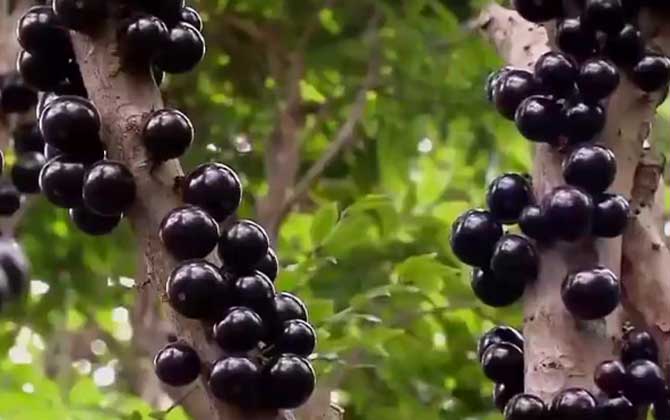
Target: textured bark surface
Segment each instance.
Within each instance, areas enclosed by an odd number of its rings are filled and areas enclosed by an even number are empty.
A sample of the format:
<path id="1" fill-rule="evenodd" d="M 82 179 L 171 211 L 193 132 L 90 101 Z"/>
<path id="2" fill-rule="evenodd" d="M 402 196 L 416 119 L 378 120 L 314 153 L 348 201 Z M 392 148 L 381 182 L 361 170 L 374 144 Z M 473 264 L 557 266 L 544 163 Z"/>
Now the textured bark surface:
<path id="1" fill-rule="evenodd" d="M 620 275 L 622 264 L 622 238 L 598 239 L 587 238 L 574 244 L 560 243 L 549 248 L 540 248 L 541 268 L 537 282 L 529 287 L 524 298 L 524 332 L 526 339 L 526 390 L 548 400 L 561 389 L 571 386 L 579 386 L 594 390 L 592 375 L 596 365 L 603 360 L 614 358 L 624 322 L 630 319 L 638 320 L 638 316 L 625 313 L 621 307 L 605 320 L 585 322 L 575 320 L 566 310 L 560 298 L 560 286 L 566 274 L 574 270 L 604 265 Z M 596 141 L 611 148 L 617 156 L 618 170 L 617 177 L 610 191 L 632 197 L 635 175 L 643 149 L 643 142 L 647 138 L 659 96 L 644 94 L 622 76 L 622 83 L 608 102 L 608 122 L 606 128 Z M 523 20 L 516 12 L 492 4 L 483 13 L 477 22 L 478 26 L 496 47 L 506 62 L 517 67 L 530 68 L 538 56 L 550 49 L 550 41 L 544 28 Z M 537 145 L 533 174 L 535 194 L 539 199 L 557 186 L 564 184 L 560 167 L 565 153 L 545 145 Z M 648 297 L 638 296 L 641 289 L 636 275 L 630 277 L 637 285 L 631 288 L 624 280 L 624 307 L 629 308 L 631 299 L 636 306 Z M 657 311 L 644 317 L 646 322 L 658 318 L 666 309 L 656 301 Z M 657 278 L 647 282 L 658 282 Z M 639 218 L 632 225 L 640 223 Z"/>

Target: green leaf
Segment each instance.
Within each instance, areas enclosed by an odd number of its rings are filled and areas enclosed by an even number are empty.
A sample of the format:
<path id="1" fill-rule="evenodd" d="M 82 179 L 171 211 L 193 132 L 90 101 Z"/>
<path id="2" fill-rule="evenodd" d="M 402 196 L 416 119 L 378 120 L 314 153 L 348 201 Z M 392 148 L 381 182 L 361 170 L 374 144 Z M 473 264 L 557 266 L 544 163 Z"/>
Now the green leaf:
<path id="1" fill-rule="evenodd" d="M 338 219 L 338 208 L 337 203 L 329 203 L 324 205 L 317 211 L 312 220 L 311 231 L 310 229 L 312 241 L 316 246 L 320 245 L 332 231 Z"/>

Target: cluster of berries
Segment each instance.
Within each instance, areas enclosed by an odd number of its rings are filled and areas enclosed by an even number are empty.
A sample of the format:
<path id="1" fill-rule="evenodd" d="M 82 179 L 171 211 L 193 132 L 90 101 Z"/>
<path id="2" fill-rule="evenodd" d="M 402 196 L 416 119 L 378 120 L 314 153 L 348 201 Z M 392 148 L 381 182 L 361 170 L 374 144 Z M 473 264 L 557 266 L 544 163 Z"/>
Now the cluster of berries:
<path id="1" fill-rule="evenodd" d="M 491 329 L 480 338 L 477 351 L 484 374 L 495 383 L 493 401 L 495 405 L 504 415 L 506 420 L 542 420 L 546 419 L 585 420 L 636 420 L 640 408 L 653 404 L 655 419 L 664 420 L 670 416 L 669 396 L 663 372 L 659 365 L 659 349 L 653 338 L 648 332 L 637 329 L 631 329 L 624 334 L 620 360 L 606 361 L 597 366 L 594 375 L 594 383 L 602 393 L 602 398 L 598 398 L 584 388 L 573 388 L 561 390 L 548 405 L 536 396 L 524 393 L 523 371 L 524 373 L 523 337 L 518 330 L 507 326 L 498 326 Z"/>

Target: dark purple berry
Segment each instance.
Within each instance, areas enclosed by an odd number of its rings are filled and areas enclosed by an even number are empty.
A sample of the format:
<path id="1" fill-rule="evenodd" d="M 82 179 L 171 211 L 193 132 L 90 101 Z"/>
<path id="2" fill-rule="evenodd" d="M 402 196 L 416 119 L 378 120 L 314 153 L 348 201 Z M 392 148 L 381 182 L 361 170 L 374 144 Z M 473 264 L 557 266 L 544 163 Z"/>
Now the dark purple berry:
<path id="1" fill-rule="evenodd" d="M 625 23 L 625 17 L 623 8 L 620 0 L 586 0 L 584 9 L 582 13 L 582 20 L 591 27 L 609 34 L 615 34 L 622 29 Z"/>
<path id="2" fill-rule="evenodd" d="M 551 191 L 543 200 L 542 205 L 542 209 L 554 236 L 565 241 L 575 241 L 590 234 L 591 230 L 594 205 L 591 196 L 580 189 L 570 186 L 560 186 Z"/>
<path id="3" fill-rule="evenodd" d="M 523 388 L 522 384 L 512 384 L 496 383 L 494 387 L 492 399 L 495 406 L 502 413 L 508 403 L 514 396 L 519 394 L 523 392 Z"/>
<path id="4" fill-rule="evenodd" d="M 72 48 L 68 33 L 63 29 L 55 15 L 52 8 L 48 6 L 34 6 L 29 9 L 20 19 L 17 26 L 17 36 L 19 44 L 26 50 L 32 53 L 68 57 L 72 55 Z"/>
<path id="5" fill-rule="evenodd" d="M 595 32 L 581 23 L 580 18 L 569 18 L 560 21 L 557 27 L 556 37 L 556 41 L 559 47 L 563 52 L 572 56 L 579 60 L 587 59 L 595 55 L 598 49 L 598 43 Z"/>
<path id="6" fill-rule="evenodd" d="M 523 351 L 511 343 L 499 343 L 489 346 L 482 356 L 481 363 L 484 374 L 490 379 L 495 382 L 511 384 L 520 383 L 523 381 L 524 367 Z"/>
<path id="7" fill-rule="evenodd" d="M 617 165 L 614 153 L 609 149 L 603 146 L 597 145 L 586 145 L 575 149 L 563 163 L 563 175 L 566 182 L 571 185 L 578 187 L 591 194 L 598 194 L 604 192 L 613 182 L 616 176 L 617 170 Z"/>
<path id="8" fill-rule="evenodd" d="M 513 344 L 523 350 L 524 346 L 524 337 L 517 329 L 507 326 L 496 326 L 485 333 L 478 341 L 477 349 L 478 359 L 481 360 L 483 354 L 490 345 L 505 342 Z"/>
<path id="9" fill-rule="evenodd" d="M 199 13 L 194 8 L 190 7 L 183 7 L 178 15 L 180 15 L 179 20 L 190 24 L 200 32 L 202 32 L 203 28 L 203 22 L 201 17 Z"/>
<path id="10" fill-rule="evenodd" d="M 116 228 L 121 220 L 121 215 L 111 216 L 103 216 L 93 212 L 83 207 L 73 208 L 69 210 L 69 216 L 72 222 L 83 232 L 95 236 L 108 234 Z"/>
<path id="11" fill-rule="evenodd" d="M 215 220 L 210 217 L 206 212 L 197 207 L 191 206 L 186 206 L 174 209 L 164 218 L 161 224 L 159 232 L 159 237 L 170 254 L 178 260 L 182 260 L 198 258 L 204 258 L 212 252 L 217 245 L 219 234 L 219 227 Z"/>
<path id="12" fill-rule="evenodd" d="M 275 345 L 277 353 L 287 353 L 294 354 L 298 356 L 306 357 L 313 353 L 316 346 L 316 333 L 314 329 L 310 324 L 303 320 L 290 320 L 284 323 L 283 328 L 276 339 Z"/>
<path id="13" fill-rule="evenodd" d="M 533 74 L 525 70 L 515 69 L 502 74 L 499 81 L 497 82 L 494 94 L 494 102 L 499 113 L 508 119 L 513 120 L 517 109 L 523 100 L 532 95 L 537 93 L 537 89 Z"/>
<path id="14" fill-rule="evenodd" d="M 543 91 L 548 91 L 560 95 L 564 94 L 572 90 L 577 79 L 578 70 L 574 62 L 567 56 L 559 52 L 550 51 L 539 57 L 535 64 L 534 73 L 536 80 L 541 86 Z"/>
<path id="15" fill-rule="evenodd" d="M 648 360 L 657 363 L 659 359 L 659 348 L 651 334 L 645 330 L 634 329 L 627 332 L 623 337 L 623 344 L 621 350 L 621 359 L 624 364 L 627 365 L 637 360 Z"/>
<path id="16" fill-rule="evenodd" d="M 308 313 L 305 304 L 296 296 L 287 292 L 281 292 L 276 295 L 273 300 L 272 311 L 273 326 L 275 329 L 282 328 L 285 322 L 297 319 L 308 321 Z"/>
<path id="17" fill-rule="evenodd" d="M 270 280 L 274 282 L 278 274 L 279 267 L 279 263 L 275 251 L 270 247 L 267 252 L 265 257 L 256 265 L 255 269 L 266 275 Z"/>
<path id="18" fill-rule="evenodd" d="M 171 343 L 167 345 L 157 353 L 154 359 L 154 365 L 156 374 L 161 381 L 171 386 L 184 386 L 196 380 L 200 373 L 201 363 L 199 356 L 193 348 L 186 344 L 185 343 Z"/>
<path id="19" fill-rule="evenodd" d="M 549 242 L 554 240 L 551 227 L 541 208 L 536 205 L 528 205 L 522 211 L 518 223 L 521 230 L 526 236 L 539 242 Z"/>
<path id="20" fill-rule="evenodd" d="M 533 281 L 537 276 L 539 268 L 539 258 L 533 245 L 525 237 L 513 234 L 504 234 L 496 244 L 491 261 L 490 266 L 496 278 L 504 279 L 515 278 L 527 283 Z"/>
<path id="21" fill-rule="evenodd" d="M 173 308 L 185 317 L 197 319 L 210 319 L 221 313 L 228 293 L 228 288 L 217 268 L 213 265 L 203 260 L 193 260 L 184 262 L 175 268 L 168 278 L 166 288 L 168 299 Z"/>
<path id="22" fill-rule="evenodd" d="M 504 412 L 505 420 L 542 420 L 546 418 L 547 410 L 545 404 L 539 397 L 528 394 L 519 394 L 512 398 L 506 406 Z"/>
<path id="23" fill-rule="evenodd" d="M 309 361 L 297 356 L 289 355 L 283 355 L 271 364 L 263 373 L 263 384 L 268 405 L 274 408 L 289 409 L 297 408 L 306 402 L 313 392 L 316 384 L 315 373 Z"/>
<path id="24" fill-rule="evenodd" d="M 0 183 L 0 216 L 10 216 L 14 214 L 20 207 L 21 203 L 21 197 L 19 192 L 14 185 L 10 182 L 6 180 L 2 180 Z"/>
<path id="25" fill-rule="evenodd" d="M 229 310 L 223 319 L 214 325 L 213 332 L 214 337 L 219 346 L 225 351 L 232 353 L 249 351 L 256 347 L 263 337 L 264 331 L 264 327 L 262 319 L 257 313 L 250 309 L 245 307 L 234 307 Z"/>
<path id="26" fill-rule="evenodd" d="M 127 211 L 132 205 L 135 199 L 136 193 L 136 185 L 132 174 L 125 165 L 120 162 L 106 160 L 98 162 L 89 168 L 84 177 L 83 198 L 86 207 L 95 212 L 101 215 L 112 216 L 119 215 Z"/>
<path id="27" fill-rule="evenodd" d="M 522 279 L 515 277 L 508 277 L 498 278 L 493 272 L 488 269 L 474 268 L 472 274 L 471 287 L 476 297 L 485 304 L 492 307 L 503 307 L 511 305 L 520 299 L 523 295 L 526 283 Z"/>
<path id="28" fill-rule="evenodd" d="M 562 121 L 564 121 L 565 127 L 564 132 L 571 144 L 574 144 L 591 141 L 595 136 L 601 132 L 605 125 L 606 121 L 606 116 L 605 111 L 601 105 L 597 104 L 588 104 L 584 102 L 580 102 L 572 104 L 567 104 L 563 111 Z"/>
<path id="29" fill-rule="evenodd" d="M 157 58 L 156 64 L 163 70 L 169 73 L 182 73 L 190 71 L 198 65 L 205 55 L 205 43 L 204 39 L 199 31 L 188 23 L 180 22 L 170 30 L 169 43 L 160 53 Z"/>
<path id="30" fill-rule="evenodd" d="M 47 162 L 42 169 L 39 178 L 39 186 L 42 192 L 51 203 L 59 207 L 66 208 L 80 207 L 83 203 L 82 198 L 83 182 L 86 169 L 83 163 L 67 155 L 62 155 Z"/>
<path id="31" fill-rule="evenodd" d="M 19 53 L 17 60 L 17 69 L 25 83 L 37 90 L 46 91 L 54 90 L 67 76 L 68 68 L 68 61 L 60 57 L 56 57 L 34 54 L 24 50 Z"/>
<path id="32" fill-rule="evenodd" d="M 617 68 L 611 62 L 601 59 L 591 59 L 582 64 L 580 68 L 577 82 L 580 93 L 584 99 L 595 102 L 607 98 L 615 91 L 619 84 L 620 78 Z"/>
<path id="33" fill-rule="evenodd" d="M 611 313 L 618 305 L 620 301 L 620 291 L 619 282 L 616 276 L 611 270 L 604 268 L 598 268 L 594 269 L 581 271 L 569 275 L 563 280 L 561 291 L 562 300 L 569 312 L 576 318 L 586 320 L 592 320 L 605 317 Z"/>
<path id="34" fill-rule="evenodd" d="M 600 419 L 611 420 L 635 420 L 637 417 L 637 409 L 626 397 L 621 396 L 606 400 L 600 403 L 598 410 L 600 415 Z"/>
<path id="35" fill-rule="evenodd" d="M 99 133 L 101 122 L 97 109 L 91 102 L 83 98 L 74 96 L 60 96 L 54 98 L 41 112 L 39 120 L 39 126 L 45 142 L 68 154 L 79 155 L 87 151 L 99 150 Z"/>
<path id="36" fill-rule="evenodd" d="M 242 276 L 236 279 L 233 285 L 232 291 L 233 295 L 233 300 L 238 304 L 249 308 L 255 311 L 259 314 L 263 315 L 272 313 L 273 309 L 275 294 L 275 289 L 273 284 L 263 273 L 257 272 L 255 274 Z"/>
<path id="37" fill-rule="evenodd" d="M 593 395 L 585 389 L 577 388 L 570 388 L 561 391 L 554 397 L 551 403 L 549 411 L 550 418 L 554 419 L 577 420 L 594 420 L 597 412 L 597 402 Z"/>
<path id="38" fill-rule="evenodd" d="M 642 57 L 644 53 L 645 43 L 641 33 L 637 27 L 632 24 L 626 24 L 620 31 L 615 34 L 608 35 L 605 45 L 605 52 L 608 58 L 619 66 L 630 67 L 635 65 Z"/>
<path id="39" fill-rule="evenodd" d="M 554 19 L 562 15 L 563 11 L 561 2 L 553 0 L 513 0 L 514 9 L 525 19 L 532 22 L 539 23 Z"/>
<path id="40" fill-rule="evenodd" d="M 487 203 L 490 211 L 497 220 L 503 223 L 511 224 L 516 223 L 523 208 L 532 201 L 533 195 L 528 179 L 518 174 L 508 173 L 500 176 L 495 179 L 489 184 L 487 196 Z"/>
<path id="41" fill-rule="evenodd" d="M 144 144 L 149 154 L 153 160 L 160 162 L 179 157 L 184 154 L 193 141 L 194 135 L 194 129 L 188 117 L 180 111 L 173 109 L 162 109 L 152 113 L 145 125 L 142 136 Z"/>
<path id="42" fill-rule="evenodd" d="M 654 362 L 647 360 L 636 360 L 627 366 L 625 396 L 632 402 L 637 405 L 648 404 L 652 403 L 661 398 L 665 395 L 665 383 L 664 374 L 661 368 Z"/>
<path id="43" fill-rule="evenodd" d="M 563 129 L 562 119 L 563 115 L 561 106 L 551 97 L 534 95 L 527 98 L 521 103 L 517 109 L 515 117 L 516 126 L 521 134 L 526 138 L 532 141 L 537 142 L 555 143 L 557 138 L 561 133 Z"/>
<path id="44" fill-rule="evenodd" d="M 121 34 L 121 49 L 125 65 L 146 69 L 161 50 L 166 47 L 169 40 L 169 32 L 164 22 L 155 16 L 140 16 L 125 27 Z"/>
<path id="45" fill-rule="evenodd" d="M 490 212 L 482 210 L 468 210 L 456 220 L 452 226 L 450 243 L 453 253 L 463 262 L 470 265 L 481 267 L 488 267 L 496 243 L 502 235 L 502 226 L 498 223 Z"/>
<path id="46" fill-rule="evenodd" d="M 595 236 L 610 238 L 616 237 L 622 234 L 627 224 L 630 211 L 630 205 L 627 199 L 620 195 L 616 194 L 604 194 L 597 197 L 593 220 L 593 226 L 592 231 Z"/>
<path id="47" fill-rule="evenodd" d="M 630 76 L 633 82 L 642 90 L 646 92 L 651 92 L 659 90 L 667 86 L 670 79 L 670 59 L 664 56 L 655 54 L 646 54 L 640 60 L 633 68 Z"/>
<path id="48" fill-rule="evenodd" d="M 230 356 L 222 359 L 215 363 L 210 373 L 208 384 L 213 395 L 220 400 L 245 408 L 258 407 L 260 398 L 259 389 L 261 385 L 262 378 L 261 371 L 257 365 L 247 357 L 237 356 Z"/>
<path id="49" fill-rule="evenodd" d="M 11 73 L 2 77 L 0 93 L 0 111 L 7 114 L 12 113 L 22 113 L 27 111 L 37 104 L 38 100 L 37 93 L 34 89 L 28 86 L 18 73 Z"/>
<path id="50" fill-rule="evenodd" d="M 225 267 L 238 272 L 248 272 L 250 268 L 255 267 L 265 256 L 269 248 L 269 239 L 264 229 L 256 223 L 248 220 L 239 220 L 226 229 L 221 236 L 218 247 L 219 255 Z"/>
<path id="51" fill-rule="evenodd" d="M 625 366 L 620 361 L 604 361 L 597 366 L 594 375 L 594 381 L 598 388 L 608 396 L 613 397 L 621 394 L 625 390 L 626 374 Z"/>
<path id="52" fill-rule="evenodd" d="M 29 152 L 38 152 L 43 153 L 45 144 L 40 131 L 38 125 L 34 123 L 19 124 L 13 131 L 12 134 L 14 149 L 17 154 L 21 154 Z"/>
<path id="53" fill-rule="evenodd" d="M 184 202 L 201 207 L 209 213 L 215 220 L 220 221 L 233 214 L 240 204 L 242 193 L 242 187 L 240 179 L 232 169 L 225 165 L 218 163 L 207 163 L 199 166 L 188 175 L 184 181 L 183 194 L 183 198 Z"/>
<path id="54" fill-rule="evenodd" d="M 83 32 L 92 32 L 99 28 L 107 13 L 107 0 L 53 0 L 53 9 L 60 22 L 70 29 Z"/>

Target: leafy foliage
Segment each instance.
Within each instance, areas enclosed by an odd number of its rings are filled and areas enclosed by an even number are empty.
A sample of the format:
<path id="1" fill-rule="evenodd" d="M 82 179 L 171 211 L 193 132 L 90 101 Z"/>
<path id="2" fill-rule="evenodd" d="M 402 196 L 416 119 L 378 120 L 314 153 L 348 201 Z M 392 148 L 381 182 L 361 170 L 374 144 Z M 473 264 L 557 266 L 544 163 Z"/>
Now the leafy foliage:
<path id="1" fill-rule="evenodd" d="M 350 114 L 376 54 L 381 58 L 375 82 L 364 94 L 365 113 L 353 132 L 352 141 L 288 213 L 276 241 L 283 268 L 277 283 L 281 289 L 298 292 L 306 301 L 320 337 L 316 359 L 321 385 L 333 390 L 348 419 L 497 419 L 490 402 L 491 385 L 484 380 L 473 354 L 477 337 L 494 322 L 519 323 L 519 310 L 494 311 L 477 304 L 469 288 L 469 272 L 456 261 L 449 248 L 450 223 L 466 208 L 483 204 L 485 182 L 500 171 L 528 171 L 531 151 L 510 123 L 501 119 L 485 101 L 482 88 L 487 73 L 500 64 L 494 53 L 467 25 L 484 1 L 442 0 L 378 0 L 331 2 L 320 0 L 203 0 L 196 4 L 204 16 L 208 55 L 195 73 L 168 79 L 163 88 L 168 102 L 184 110 L 196 125 L 196 142 L 185 163 L 187 169 L 204 160 L 223 161 L 241 172 L 247 193 L 240 217 L 254 217 L 257 201 L 268 192 L 264 157 L 287 98 L 295 59 L 304 62 L 304 72 L 298 76 L 300 97 L 298 141 L 301 175 L 326 152 Z M 134 276 L 136 256 L 128 226 L 105 239 L 85 237 L 69 225 L 66 214 L 36 198 L 22 223 L 20 238 L 33 262 L 33 292 L 28 302 L 10 309 L 0 327 L 0 419 L 74 418 L 99 419 L 186 418 L 179 407 L 162 416 L 133 393 L 131 373 L 123 365 L 132 352 L 129 315 L 136 294 L 127 279 Z M 110 384 L 109 371 L 117 375 Z"/>

